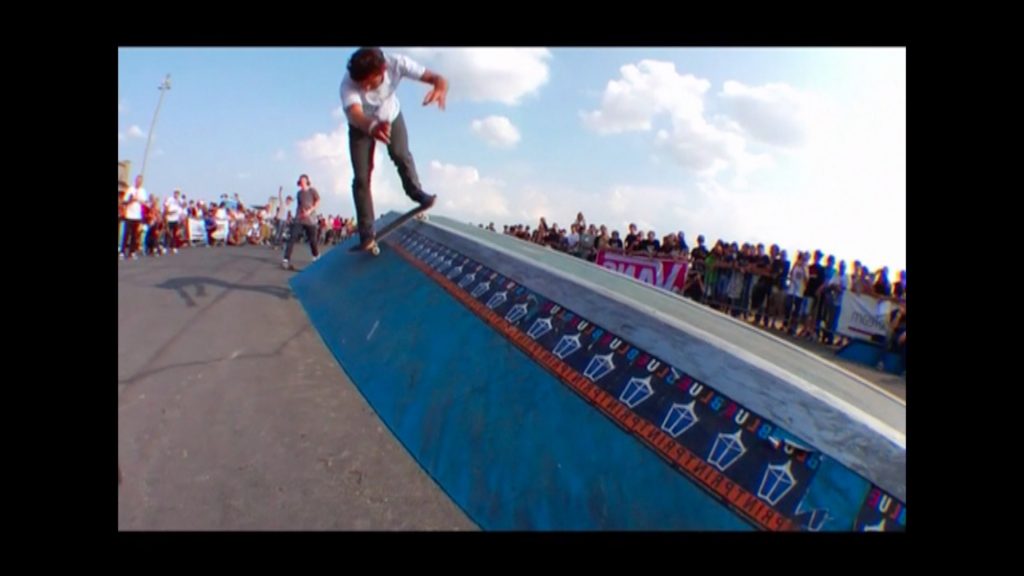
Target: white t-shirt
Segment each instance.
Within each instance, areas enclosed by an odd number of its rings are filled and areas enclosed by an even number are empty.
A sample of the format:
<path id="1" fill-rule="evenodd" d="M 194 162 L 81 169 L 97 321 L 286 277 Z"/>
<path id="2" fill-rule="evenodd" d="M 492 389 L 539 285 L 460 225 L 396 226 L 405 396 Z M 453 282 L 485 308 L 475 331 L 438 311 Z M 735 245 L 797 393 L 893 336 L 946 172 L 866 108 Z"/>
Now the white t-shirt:
<path id="1" fill-rule="evenodd" d="M 149 198 L 147 193 L 144 187 L 138 188 L 131 186 L 127 191 L 125 195 L 126 208 L 125 213 L 125 218 L 129 220 L 142 220 L 142 204 L 148 202 Z"/>
<path id="2" fill-rule="evenodd" d="M 805 264 L 800 266 L 796 266 L 791 270 L 789 287 L 786 294 L 794 296 L 802 297 L 804 293 L 808 277 L 808 270 Z"/>
<path id="3" fill-rule="evenodd" d="M 840 275 L 837 271 L 828 282 L 827 286 L 832 287 L 834 286 L 839 288 L 836 294 L 840 295 L 848 289 L 850 280 L 848 275 Z"/>
<path id="4" fill-rule="evenodd" d="M 165 212 L 168 222 L 179 222 L 182 211 L 182 207 L 178 199 L 173 196 L 169 196 L 165 201 Z"/>
<path id="5" fill-rule="evenodd" d="M 396 93 L 397 88 L 402 78 L 406 77 L 420 79 L 426 71 L 425 67 L 405 56 L 385 54 L 386 65 L 383 80 L 380 86 L 370 92 L 364 92 L 346 71 L 340 87 L 340 96 L 342 101 L 343 109 L 347 110 L 352 105 L 361 104 L 363 112 L 366 116 L 381 121 L 393 122 L 400 113 L 400 106 Z"/>

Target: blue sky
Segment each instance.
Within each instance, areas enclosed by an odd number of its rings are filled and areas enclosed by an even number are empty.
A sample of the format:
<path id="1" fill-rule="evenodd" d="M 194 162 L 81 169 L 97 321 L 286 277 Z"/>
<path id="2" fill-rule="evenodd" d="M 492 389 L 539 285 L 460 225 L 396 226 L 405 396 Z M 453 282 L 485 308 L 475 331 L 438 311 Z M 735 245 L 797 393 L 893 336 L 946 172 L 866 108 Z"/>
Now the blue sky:
<path id="1" fill-rule="evenodd" d="M 406 79 L 398 91 L 424 189 L 440 195 L 436 212 L 472 223 L 535 224 L 541 215 L 565 228 L 581 210 L 589 220 L 623 230 L 630 221 L 660 235 L 683 229 L 692 244 L 698 234 L 742 242 L 776 242 L 789 251 L 819 249 L 850 261 L 859 258 L 872 267 L 906 267 L 906 58 L 904 49 L 766 48 L 450 48 L 384 48 L 407 55 L 451 79 L 447 111 L 420 106 L 428 86 Z M 308 173 L 324 198 L 322 212 L 352 216 L 351 174 L 338 88 L 351 48 L 122 48 L 118 54 L 118 160 L 131 160 L 134 174 L 140 169 L 163 75 L 171 73 L 172 89 L 166 94 L 153 136 L 146 174 L 146 189 L 162 198 L 178 187 L 189 197 L 212 199 L 237 192 L 248 203 L 261 204 L 281 186 L 293 193 L 298 174 Z M 409 208 L 391 161 L 378 149 L 373 184 L 377 213 Z"/>

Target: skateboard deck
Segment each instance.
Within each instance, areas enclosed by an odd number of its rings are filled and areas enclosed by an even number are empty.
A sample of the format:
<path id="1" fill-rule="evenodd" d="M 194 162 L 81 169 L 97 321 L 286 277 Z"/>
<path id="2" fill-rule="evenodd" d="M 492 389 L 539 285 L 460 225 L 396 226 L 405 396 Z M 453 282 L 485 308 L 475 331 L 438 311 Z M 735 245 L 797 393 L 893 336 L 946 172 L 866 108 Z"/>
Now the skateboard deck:
<path id="1" fill-rule="evenodd" d="M 430 207 L 417 206 L 411 210 L 401 215 L 391 222 L 375 232 L 375 242 L 368 248 L 362 248 L 359 243 L 349 249 L 349 252 L 368 252 L 375 256 L 379 255 L 380 251 L 379 242 L 410 220 L 426 212 Z"/>

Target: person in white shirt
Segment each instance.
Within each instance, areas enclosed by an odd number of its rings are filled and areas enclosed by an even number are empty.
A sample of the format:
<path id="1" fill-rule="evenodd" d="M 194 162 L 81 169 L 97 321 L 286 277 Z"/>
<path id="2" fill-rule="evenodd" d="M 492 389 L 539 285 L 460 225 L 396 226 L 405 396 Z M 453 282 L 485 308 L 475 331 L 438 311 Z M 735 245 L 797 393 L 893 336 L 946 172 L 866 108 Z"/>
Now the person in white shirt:
<path id="1" fill-rule="evenodd" d="M 566 237 L 566 247 L 567 253 L 578 256 L 577 249 L 580 243 L 580 231 L 577 224 L 573 222 L 570 226 L 571 233 Z"/>
<path id="2" fill-rule="evenodd" d="M 275 220 L 275 229 L 273 239 L 271 243 L 274 249 L 280 249 L 290 216 L 293 197 L 289 195 L 284 201 L 278 202 Z"/>
<path id="3" fill-rule="evenodd" d="M 808 270 L 809 252 L 798 252 L 797 258 L 792 267 L 790 273 L 786 301 L 786 328 L 789 334 L 795 336 L 798 328 L 799 316 L 803 302 L 803 296 L 809 275 Z"/>
<path id="4" fill-rule="evenodd" d="M 148 194 L 143 186 L 143 177 L 140 173 L 136 178 L 135 185 L 129 188 L 125 195 L 125 221 L 126 229 L 121 248 L 120 258 L 132 257 L 137 260 L 140 247 L 140 231 L 142 220 L 142 207 L 149 199 Z"/>
<path id="5" fill-rule="evenodd" d="M 209 236 L 213 244 L 227 245 L 230 229 L 230 223 L 228 216 L 227 201 L 223 200 L 218 204 L 213 204 L 214 228 L 214 233 Z"/>
<path id="6" fill-rule="evenodd" d="M 165 249 L 169 248 L 172 252 L 176 254 L 180 245 L 179 229 L 183 211 L 180 189 L 176 189 L 171 197 L 169 197 L 165 200 L 164 209 L 168 232 L 165 236 Z"/>
<path id="7" fill-rule="evenodd" d="M 379 48 L 364 47 L 353 53 L 347 65 L 347 71 L 341 83 L 340 94 L 349 127 L 350 156 L 353 168 L 353 194 L 362 249 L 371 250 L 375 247 L 374 215 L 370 184 L 375 144 L 378 139 L 388 146 L 388 153 L 395 164 L 406 195 L 424 207 L 431 207 L 436 200 L 436 195 L 427 194 L 422 190 L 412 155 L 409 150 L 408 134 L 396 92 L 402 78 L 411 78 L 433 86 L 422 102 L 426 106 L 436 102 L 442 111 L 445 107 L 448 84 L 443 77 L 427 69 L 406 56 L 386 54 Z"/>

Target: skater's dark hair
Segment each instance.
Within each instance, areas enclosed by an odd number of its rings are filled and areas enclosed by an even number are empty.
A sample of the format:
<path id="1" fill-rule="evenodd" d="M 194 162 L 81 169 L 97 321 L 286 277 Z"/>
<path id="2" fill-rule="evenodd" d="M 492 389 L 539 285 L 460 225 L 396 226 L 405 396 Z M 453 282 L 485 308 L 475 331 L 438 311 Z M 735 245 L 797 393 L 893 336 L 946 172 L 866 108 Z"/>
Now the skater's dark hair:
<path id="1" fill-rule="evenodd" d="M 307 182 L 307 184 L 311 184 L 309 177 L 305 174 L 302 174 L 297 181 L 296 185 L 301 186 L 302 181 L 304 178 Z"/>
<path id="2" fill-rule="evenodd" d="M 382 49 L 375 47 L 363 47 L 356 51 L 351 57 L 348 63 L 347 68 L 351 78 L 356 82 L 360 82 L 383 70 L 386 63 Z"/>

